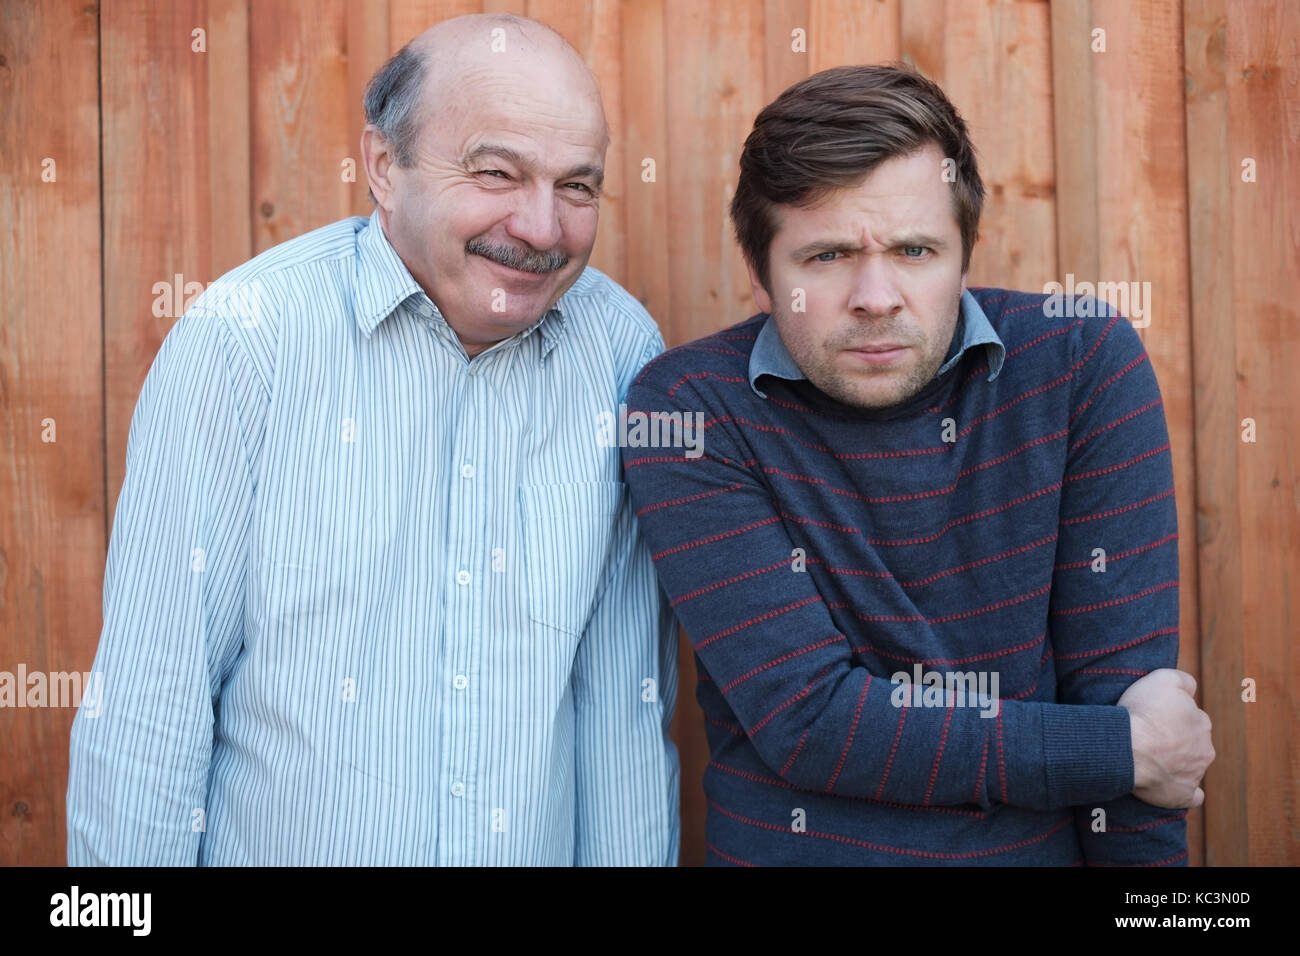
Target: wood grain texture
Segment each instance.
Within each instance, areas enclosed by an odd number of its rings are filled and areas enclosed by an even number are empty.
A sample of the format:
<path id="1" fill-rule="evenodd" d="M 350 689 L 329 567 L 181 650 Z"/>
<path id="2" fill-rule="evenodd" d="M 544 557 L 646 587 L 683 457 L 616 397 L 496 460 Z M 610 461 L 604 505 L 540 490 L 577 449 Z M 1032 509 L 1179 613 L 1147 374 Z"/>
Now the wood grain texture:
<path id="1" fill-rule="evenodd" d="M 966 120 L 976 147 L 987 198 L 968 280 L 971 285 L 997 285 L 1023 289 L 1039 289 L 1056 274 L 1055 240 L 1056 224 L 1049 25 L 1046 3 L 992 2 L 983 7 L 983 16 L 970 16 L 970 7 L 960 3 L 927 1 L 905 7 L 903 23 L 903 54 L 942 87 Z"/>
<path id="2" fill-rule="evenodd" d="M 818 44 L 817 38 L 812 35 L 809 0 L 764 0 L 764 103 L 772 101 L 789 86 L 815 72 L 808 46 Z M 802 50 L 796 49 L 796 30 L 804 30 Z"/>
<path id="3" fill-rule="evenodd" d="M 0 492 L 6 505 L 0 511 L 0 669 L 12 675 L 90 670 L 101 621 L 98 597 L 104 568 L 105 530 L 99 133 L 97 70 L 99 47 L 97 10 L 74 0 L 38 4 L 0 3 L 0 203 L 9 225 L 0 234 L 0 435 Z M 60 865 L 65 859 L 64 805 L 67 780 L 67 740 L 75 710 L 73 706 L 13 707 L 0 708 L 0 865 Z M 28 703 L 26 680 L 15 691 Z"/>
<path id="4" fill-rule="evenodd" d="M 345 135 L 349 150 L 346 157 L 355 160 L 355 182 L 348 184 L 350 215 L 369 216 L 374 208 L 370 201 L 360 148 L 361 133 L 365 126 L 364 91 L 369 80 L 390 56 L 390 0 L 353 0 L 346 5 L 345 50 L 347 98 L 347 125 Z"/>
<path id="5" fill-rule="evenodd" d="M 1225 56 L 1230 181 L 1232 308 L 1235 318 L 1237 435 L 1245 418 L 1255 420 L 1256 442 L 1237 442 L 1236 453 L 1242 599 L 1243 674 L 1221 676 L 1238 684 L 1238 707 L 1245 708 L 1249 863 L 1271 865 L 1300 864 L 1300 833 L 1296 781 L 1300 779 L 1300 695 L 1295 644 L 1300 632 L 1300 614 L 1293 591 L 1300 579 L 1300 439 L 1294 421 L 1300 406 L 1300 378 L 1294 369 L 1300 343 L 1300 13 L 1292 3 L 1228 5 Z M 1248 677 L 1256 682 L 1256 703 L 1240 701 L 1240 681 Z M 1254 160 L 1256 182 L 1244 182 L 1242 162 Z"/>
<path id="6" fill-rule="evenodd" d="M 102 61 L 113 66 L 101 72 L 104 182 L 104 349 L 108 495 L 110 519 L 124 475 L 127 433 L 140 388 L 165 335 L 197 291 L 250 253 L 245 215 L 231 205 L 247 195 L 247 155 L 238 152 L 246 141 L 247 103 L 214 88 L 212 70 L 219 77 L 247 70 L 242 12 L 235 4 L 221 4 L 213 21 L 205 0 L 190 0 L 164 5 L 142 0 L 119 0 L 102 6 L 101 15 Z M 196 50 L 195 30 L 205 30 L 204 52 Z M 214 242 L 214 209 L 222 227 L 220 242 Z M 223 261 L 214 261 L 217 248 Z"/>
<path id="7" fill-rule="evenodd" d="M 359 129 L 353 138 L 348 129 L 347 17 L 344 0 L 322 0 L 309 4 L 291 0 L 258 0 L 249 10 L 252 111 L 252 194 L 254 202 L 253 249 L 257 252 L 352 214 L 356 185 L 343 181 L 343 162 L 350 157 L 359 158 Z"/>
<path id="8" fill-rule="evenodd" d="M 211 54 L 207 61 L 209 191 L 208 212 L 211 247 L 209 268 L 213 277 L 219 277 L 252 256 L 250 156 L 251 146 L 248 0 L 207 0 L 206 25 Z"/>
<path id="9" fill-rule="evenodd" d="M 0 0 L 0 198 L 14 225 L 0 240 L 0 441 L 7 506 L 0 510 L 0 670 L 86 670 L 98 637 L 104 550 L 124 466 L 127 430 L 141 384 L 162 340 L 193 291 L 264 248 L 339 218 L 371 212 L 359 158 L 363 87 L 384 59 L 422 30 L 451 16 L 490 10 L 534 16 L 550 24 L 582 53 L 600 82 L 612 136 L 598 242 L 591 261 L 639 297 L 674 345 L 744 319 L 756 309 L 727 215 L 741 146 L 760 108 L 798 79 L 833 65 L 905 59 L 942 84 L 970 123 L 989 195 L 969 282 L 1035 290 L 1072 272 L 1078 281 L 1151 282 L 1150 326 L 1140 330 L 1165 397 L 1179 507 L 1183 658 L 1214 721 L 1218 757 L 1206 780 L 1207 805 L 1188 819 L 1193 864 L 1300 863 L 1296 581 L 1300 579 L 1300 451 L 1293 419 L 1300 406 L 1300 287 L 1300 22 L 1293 2 L 1080 0 L 1076 3 L 940 0 L 356 0 Z M 0 863 L 61 863 L 64 856 L 63 799 L 71 709 L 0 711 Z M 690 645 L 683 639 L 675 736 L 682 759 L 683 863 L 705 861 L 702 771 L 708 758 Z M 58 182 L 40 182 L 40 160 L 56 158 Z M 57 443 L 39 441 L 43 418 L 57 420 Z M 1106 29 L 1106 53 L 1089 48 L 1095 27 Z M 1243 678 L 1256 681 L 1256 702 L 1241 701 Z M 1257 442 L 1240 440 L 1245 417 L 1255 420 Z M 1255 160 L 1256 182 L 1242 181 L 1242 159 Z M 345 159 L 359 160 L 356 183 L 342 176 Z M 805 30 L 806 51 L 791 50 L 792 30 Z M 205 30 L 205 51 L 192 50 L 194 29 Z M 643 180 L 644 159 L 655 160 L 655 180 Z"/>
<path id="10" fill-rule="evenodd" d="M 764 20 L 761 6 L 739 0 L 723 0 L 706 6 L 672 0 L 665 5 L 666 74 L 664 78 L 668 116 L 668 187 L 671 291 L 668 315 L 657 317 L 671 346 L 742 320 L 754 312 L 746 269 L 732 234 L 727 208 L 735 187 L 740 149 L 764 100 Z"/>
<path id="11" fill-rule="evenodd" d="M 666 95 L 663 80 L 666 71 L 664 0 L 628 0 L 622 6 L 622 32 L 620 74 L 624 139 L 624 176 L 625 270 L 619 280 L 664 328 L 669 310 L 670 280 L 668 214 L 668 121 Z M 600 228 L 610 228 L 607 218 Z"/>
<path id="12" fill-rule="evenodd" d="M 1057 248 L 1058 264 L 1063 273 L 1071 272 L 1080 277 L 1099 276 L 1099 238 L 1097 222 L 1097 186 L 1096 113 L 1094 103 L 1093 53 L 1091 49 L 1091 33 L 1094 21 L 1091 2 L 1081 0 L 1076 3 L 1055 3 L 1050 5 L 1050 17 L 1055 168 L 1057 201 Z"/>
<path id="13" fill-rule="evenodd" d="M 1213 721 L 1216 758 L 1207 775 L 1204 814 L 1205 863 L 1212 865 L 1246 865 L 1248 856 L 1246 711 L 1240 699 L 1240 676 L 1245 673 L 1242 616 L 1241 526 L 1238 520 L 1236 358 L 1231 262 L 1233 255 L 1230 198 L 1234 173 L 1228 136 L 1225 55 L 1227 23 L 1223 0 L 1189 0 L 1184 9 L 1185 109 L 1188 138 L 1200 145 L 1188 155 L 1188 200 L 1190 315 L 1193 340 L 1197 537 L 1200 586 L 1198 592 L 1201 664 L 1200 699 Z"/>
<path id="14" fill-rule="evenodd" d="M 1180 584 L 1180 668 L 1201 679 L 1198 633 L 1194 426 L 1186 205 L 1186 137 L 1184 125 L 1181 9 L 1176 0 L 1164 0 L 1137 6 L 1114 0 L 1099 0 L 1093 4 L 1093 25 L 1106 30 L 1107 51 L 1091 54 L 1089 78 L 1094 106 L 1093 196 L 1059 196 L 1063 231 L 1066 210 L 1093 204 L 1097 229 L 1096 275 L 1082 274 L 1077 279 L 1123 284 L 1131 291 L 1126 304 L 1122 294 L 1106 296 L 1138 326 L 1161 390 L 1170 436 L 1179 530 Z M 1200 861 L 1203 814 L 1199 809 L 1189 814 L 1189 849 L 1193 861 Z M 1140 543 L 1118 542 L 1114 545 L 1126 548 Z"/>
<path id="15" fill-rule="evenodd" d="M 898 0 L 809 0 L 809 48 L 810 74 L 836 66 L 880 63 L 899 60 L 901 53 L 901 6 Z"/>

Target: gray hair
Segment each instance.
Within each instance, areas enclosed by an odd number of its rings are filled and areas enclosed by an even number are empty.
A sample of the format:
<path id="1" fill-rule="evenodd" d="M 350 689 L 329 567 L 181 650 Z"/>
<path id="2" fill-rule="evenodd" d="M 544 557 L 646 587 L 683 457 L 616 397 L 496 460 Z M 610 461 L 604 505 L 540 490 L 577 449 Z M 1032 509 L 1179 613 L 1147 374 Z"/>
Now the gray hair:
<path id="1" fill-rule="evenodd" d="M 425 56 L 409 43 L 404 46 L 371 78 L 364 92 L 363 102 L 367 123 L 375 126 L 391 147 L 395 162 L 399 167 L 408 168 L 414 161 L 415 144 L 421 128 L 419 108 L 427 67 Z M 372 190 L 370 196 L 373 203 L 375 198 Z"/>

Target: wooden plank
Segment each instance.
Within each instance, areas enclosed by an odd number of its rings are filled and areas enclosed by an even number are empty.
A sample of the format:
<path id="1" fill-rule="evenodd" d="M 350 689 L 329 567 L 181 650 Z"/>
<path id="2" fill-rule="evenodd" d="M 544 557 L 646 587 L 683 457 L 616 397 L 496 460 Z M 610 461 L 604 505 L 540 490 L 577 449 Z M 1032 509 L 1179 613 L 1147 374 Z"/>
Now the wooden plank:
<path id="1" fill-rule="evenodd" d="M 818 72 L 835 66 L 877 63 L 899 60 L 901 53 L 901 8 L 899 0 L 864 3 L 859 0 L 809 0 L 809 46 L 810 72 Z"/>
<path id="2" fill-rule="evenodd" d="M 979 155 L 981 173 L 987 193 L 979 240 L 971 264 L 969 283 L 1031 290 L 1039 289 L 1056 275 L 1056 226 L 1048 6 L 1042 2 L 1013 3 L 997 0 L 977 9 L 957 2 L 942 4 L 928 0 L 903 7 L 903 55 L 940 84 L 966 120 Z"/>
<path id="3" fill-rule="evenodd" d="M 252 193 L 254 204 L 254 248 L 257 252 L 352 214 L 355 186 L 342 180 L 343 161 L 358 152 L 359 130 L 355 141 L 348 133 L 348 110 L 339 108 L 348 98 L 347 19 L 343 0 L 260 0 L 250 6 L 252 121 Z"/>
<path id="4" fill-rule="evenodd" d="M 0 438 L 14 463 L 4 480 L 11 506 L 0 515 L 0 669 L 88 670 L 98 635 L 105 532 L 122 478 L 127 428 L 143 378 L 176 312 L 154 315 L 155 282 L 207 283 L 260 249 L 345 215 L 369 213 L 363 181 L 344 183 L 340 163 L 358 155 L 362 88 L 384 57 L 434 22 L 469 11 L 506 9 L 550 22 L 586 56 L 600 80 L 611 125 L 610 182 L 594 260 L 645 302 L 673 344 L 739 320 L 754 310 L 727 216 L 739 149 L 757 111 L 794 80 L 829 65 L 903 57 L 943 84 L 971 124 L 990 195 L 970 281 L 1032 289 L 1062 277 L 1152 282 L 1152 326 L 1142 332 L 1166 398 L 1180 511 L 1183 622 L 1186 668 L 1200 673 L 1202 700 L 1214 719 L 1218 758 L 1207 779 L 1203 860 L 1209 864 L 1300 863 L 1295 802 L 1300 766 L 1292 588 L 1300 576 L 1300 479 L 1291 417 L 1300 405 L 1300 382 L 1285 363 L 1298 349 L 1297 148 L 1297 12 L 1282 2 L 1230 6 L 1223 0 L 1126 4 L 960 3 L 953 0 L 770 0 L 699 5 L 680 0 L 600 0 L 578 5 L 552 0 L 260 0 L 117 0 L 99 13 L 77 3 L 5 4 L 0 27 L 0 78 L 13 105 L 0 122 L 1 193 L 17 227 L 0 240 L 0 288 L 14 305 L 0 341 Z M 69 710 L 0 710 L 1 762 L 14 769 L 0 785 L 0 863 L 61 863 Z M 683 863 L 704 861 L 702 769 L 708 758 L 689 644 L 684 643 L 675 736 L 682 754 Z M 53 285 L 72 306 L 57 325 L 33 322 Z M 1107 53 L 1087 49 L 1093 25 L 1107 28 Z M 40 419 L 55 418 L 59 441 L 40 443 Z M 43 157 L 57 159 L 58 182 L 39 182 Z M 789 50 L 794 27 L 807 29 L 808 54 Z M 1240 420 L 1254 418 L 1259 441 L 1242 444 Z M 1188 828 L 1197 862 L 1202 818 L 1193 813 Z M 1257 703 L 1241 702 L 1242 678 L 1257 681 Z M 1242 183 L 1240 160 L 1254 158 L 1258 182 Z M 643 158 L 656 159 L 656 183 L 641 181 Z M 206 53 L 190 50 L 195 27 L 206 30 Z"/>
<path id="5" fill-rule="evenodd" d="M 904 62 L 909 64 L 934 81 L 942 83 L 946 65 L 946 23 L 948 12 L 945 0 L 907 0 L 902 5 L 900 13 L 901 56 Z"/>
<path id="6" fill-rule="evenodd" d="M 103 6 L 101 17 L 104 68 L 101 77 L 103 113 L 105 284 L 104 354 L 108 493 L 111 518 L 124 473 L 127 432 L 140 388 L 161 343 L 195 290 L 191 283 L 206 285 L 220 274 L 214 260 L 213 209 L 220 210 L 222 271 L 247 255 L 247 227 L 240 222 L 248 207 L 236 205 L 246 193 L 247 155 L 239 155 L 247 101 L 225 99 L 212 88 L 212 70 L 220 80 L 238 72 L 245 50 L 239 10 L 227 3 L 216 21 L 209 22 L 206 3 L 196 0 L 160 5 L 143 0 L 124 0 Z M 199 52 L 193 31 L 201 29 L 205 52 Z M 213 117 L 208 106 L 221 102 L 222 113 Z M 232 148 L 214 138 L 228 134 Z M 166 283 L 167 293 L 154 292 L 157 283 Z M 231 56 L 237 65 L 218 63 Z"/>
<path id="7" fill-rule="evenodd" d="M 1127 311 L 1140 332 L 1159 382 L 1170 437 L 1180 538 L 1180 667 L 1199 678 L 1201 673 L 1198 634 L 1194 415 L 1192 387 L 1187 218 L 1186 135 L 1184 124 L 1181 8 L 1177 0 L 1158 0 L 1138 6 L 1115 0 L 1096 0 L 1093 7 L 1094 26 L 1106 30 L 1106 52 L 1091 54 L 1095 106 L 1093 176 L 1096 189 L 1097 273 L 1075 279 L 1126 283 L 1130 291 L 1151 292 L 1140 311 L 1132 294 Z M 1188 817 L 1190 861 L 1202 862 L 1203 811 L 1195 810 Z M 1070 228 L 1062 209 L 1062 231 Z M 1072 213 L 1080 201 L 1070 196 Z M 1125 310 L 1122 299 L 1110 303 Z"/>
<path id="8" fill-rule="evenodd" d="M 764 105 L 770 102 L 792 84 L 814 72 L 808 47 L 816 44 L 816 38 L 812 36 L 809 8 L 809 0 L 764 0 Z M 803 30 L 801 50 L 795 50 L 794 30 Z"/>
<path id="9" fill-rule="evenodd" d="M 664 16 L 664 0 L 626 0 L 622 7 L 622 32 L 620 74 L 623 119 L 625 268 L 621 283 L 642 303 L 659 324 L 666 339 L 669 335 L 670 293 L 668 207 L 668 150 Z M 694 688 L 693 676 L 688 684 L 683 670 L 681 688 Z M 645 160 L 652 160 L 654 181 L 647 181 L 650 169 Z"/>
<path id="10" fill-rule="evenodd" d="M 1193 340 L 1197 520 L 1201 673 L 1199 697 L 1212 720 L 1216 759 L 1206 776 L 1207 801 L 1203 812 L 1206 865 L 1247 865 L 1248 838 L 1246 710 L 1240 699 L 1240 678 L 1245 674 L 1242 614 L 1243 591 L 1237 460 L 1240 444 L 1237 408 L 1236 320 L 1233 299 L 1232 181 L 1236 175 L 1228 135 L 1225 57 L 1227 22 L 1224 0 L 1187 0 L 1184 11 L 1185 107 L 1188 140 L 1198 145 L 1187 153 L 1190 286 L 1190 312 Z"/>
<path id="11" fill-rule="evenodd" d="M 1300 254 L 1296 224 L 1300 219 L 1300 32 L 1300 13 L 1292 3 L 1228 5 L 1225 57 L 1232 231 L 1232 305 L 1235 318 L 1238 435 L 1242 418 L 1253 418 L 1258 429 L 1255 444 L 1237 443 L 1237 459 L 1241 543 L 1243 675 L 1257 683 L 1257 702 L 1235 704 L 1246 712 L 1249 861 L 1252 865 L 1300 864 L 1296 791 L 1300 775 L 1300 695 L 1295 645 L 1300 629 L 1300 610 L 1294 605 L 1294 590 L 1300 579 L 1300 436 L 1293 424 L 1300 405 L 1300 379 L 1294 367 L 1300 348 Z M 1242 159 L 1254 159 L 1256 182 L 1243 182 Z"/>
<path id="12" fill-rule="evenodd" d="M 668 113 L 668 175 L 659 177 L 669 185 L 670 274 L 674 281 L 665 331 L 671 345 L 689 340 L 743 319 L 754 312 L 747 274 L 726 210 L 734 192 L 740 148 L 763 104 L 764 61 L 762 8 L 740 0 L 728 0 L 704 6 L 680 0 L 668 0 L 665 6 L 666 98 Z"/>
<path id="13" fill-rule="evenodd" d="M 367 182 L 360 149 L 361 133 L 365 125 L 363 98 L 365 88 L 373 74 L 389 59 L 390 13 L 388 0 L 354 0 L 346 6 L 346 27 L 347 119 L 346 138 L 349 150 L 345 157 L 353 160 L 355 181 L 349 184 L 349 215 L 369 216 L 374 208 L 369 199 Z"/>
<path id="14" fill-rule="evenodd" d="M 1094 61 L 1100 55 L 1091 50 L 1091 34 L 1095 21 L 1091 2 L 1050 4 L 1050 15 L 1054 148 L 1056 187 L 1058 265 L 1061 271 L 1083 277 L 1099 276 L 1099 237 L 1097 219 L 1097 165 Z"/>
<path id="15" fill-rule="evenodd" d="M 252 256 L 251 200 L 249 167 L 251 150 L 249 72 L 248 0 L 207 0 L 206 23 L 208 44 L 207 71 L 208 162 L 209 166 L 208 218 L 211 240 L 210 275 L 214 278 L 234 268 Z"/>
<path id="16" fill-rule="evenodd" d="M 0 512 L 0 668 L 13 675 L 26 706 L 28 686 L 18 673 L 89 671 L 102 621 L 98 596 L 104 568 L 105 529 L 100 202 L 97 10 L 76 0 L 35 4 L 5 1 L 0 7 L 0 83 L 6 108 L 0 114 L 0 205 L 9 223 L 0 235 L 0 296 L 6 304 L 0 326 L 0 440 L 5 466 L 0 473 L 0 492 L 6 505 Z M 75 710 L 46 695 L 44 707 L 0 707 L 0 865 L 62 866 L 66 860 L 65 804 L 69 734 Z"/>

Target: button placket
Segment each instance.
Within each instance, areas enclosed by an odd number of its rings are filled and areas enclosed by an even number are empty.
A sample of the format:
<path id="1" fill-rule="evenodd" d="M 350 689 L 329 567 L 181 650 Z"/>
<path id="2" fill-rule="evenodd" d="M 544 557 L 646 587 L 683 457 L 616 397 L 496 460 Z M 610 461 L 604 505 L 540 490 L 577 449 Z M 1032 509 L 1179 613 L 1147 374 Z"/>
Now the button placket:
<path id="1" fill-rule="evenodd" d="M 465 800 L 474 775 L 472 730 L 476 725 L 473 715 L 476 694 L 469 685 L 483 616 L 483 598 L 488 581 L 484 581 L 487 542 L 481 535 L 485 516 L 480 513 L 487 505 L 481 483 L 474 480 L 482 416 L 480 379 L 469 365 L 462 365 L 459 370 L 460 384 L 452 451 L 453 473 L 460 476 L 450 488 L 446 521 L 451 533 L 449 553 L 454 571 L 443 640 L 443 679 L 453 688 L 447 702 L 447 749 L 442 771 L 447 791 L 455 799 L 449 809 L 453 842 L 465 855 L 455 862 L 468 863 L 474 859 L 474 807 Z"/>

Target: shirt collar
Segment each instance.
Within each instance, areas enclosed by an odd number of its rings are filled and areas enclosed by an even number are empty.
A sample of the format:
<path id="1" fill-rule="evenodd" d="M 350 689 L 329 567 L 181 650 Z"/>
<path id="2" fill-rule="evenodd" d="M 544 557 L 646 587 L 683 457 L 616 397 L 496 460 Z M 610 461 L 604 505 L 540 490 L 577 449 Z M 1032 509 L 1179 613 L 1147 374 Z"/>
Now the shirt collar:
<path id="1" fill-rule="evenodd" d="M 357 253 L 353 286 L 354 313 L 359 329 L 368 339 L 380 324 L 401 305 L 414 296 L 417 301 L 411 303 L 413 310 L 438 323 L 446 324 L 438 308 L 411 275 L 384 233 L 377 206 L 367 221 L 360 226 L 356 241 Z M 535 323 L 510 338 L 522 341 L 539 328 L 542 336 L 541 355 L 543 359 L 556 345 L 567 324 L 565 312 L 567 292 Z"/>
<path id="2" fill-rule="evenodd" d="M 360 330 L 368 339 L 377 326 L 401 304 L 414 295 L 420 295 L 428 306 L 434 306 L 407 269 L 385 236 L 380 222 L 378 206 L 367 221 L 361 225 L 356 240 L 357 249 L 353 287 L 354 315 Z"/>
<path id="3" fill-rule="evenodd" d="M 969 290 L 964 290 L 960 302 L 961 340 L 956 349 L 936 373 L 936 377 L 945 373 L 957 364 L 968 350 L 977 346 L 985 346 L 990 372 L 987 380 L 992 381 L 1000 373 L 1005 357 L 1005 348 L 978 302 Z M 766 394 L 757 387 L 757 379 L 763 375 L 772 375 L 779 378 L 796 381 L 806 378 L 784 346 L 775 323 L 769 315 L 756 338 L 749 363 L 748 378 L 752 390 L 761 397 L 766 398 Z"/>

